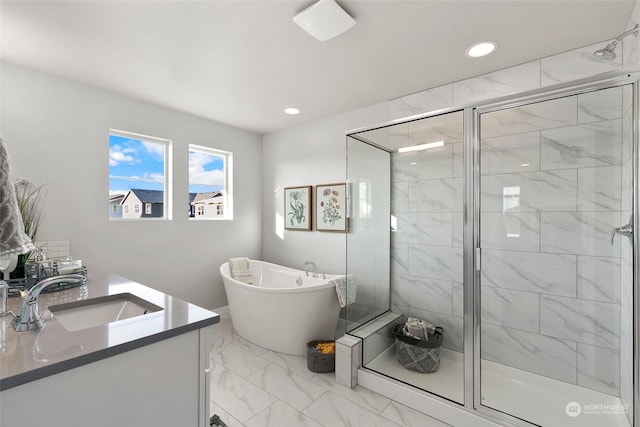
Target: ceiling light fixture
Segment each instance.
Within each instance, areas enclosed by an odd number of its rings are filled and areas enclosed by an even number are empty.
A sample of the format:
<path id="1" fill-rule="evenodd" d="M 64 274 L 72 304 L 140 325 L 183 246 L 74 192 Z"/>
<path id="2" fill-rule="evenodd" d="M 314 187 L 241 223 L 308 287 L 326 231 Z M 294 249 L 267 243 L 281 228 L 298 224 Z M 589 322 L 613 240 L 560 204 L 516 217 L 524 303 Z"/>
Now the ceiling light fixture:
<path id="1" fill-rule="evenodd" d="M 469 57 L 475 58 L 484 56 L 489 54 L 493 52 L 497 47 L 497 43 L 493 41 L 485 41 L 476 43 L 468 48 L 465 53 Z"/>
<path id="2" fill-rule="evenodd" d="M 444 146 L 444 141 L 438 141 L 436 142 L 423 144 L 406 147 L 402 147 L 398 149 L 398 153 L 402 153 L 415 151 L 419 151 L 428 149 L 433 148 L 440 147 Z"/>
<path id="3" fill-rule="evenodd" d="M 293 107 L 288 107 L 283 110 L 284 112 L 285 113 L 289 115 L 296 115 L 300 113 L 300 109 Z"/>
<path id="4" fill-rule="evenodd" d="M 343 33 L 355 25 L 355 20 L 341 7 L 337 4 L 335 0 L 320 0 L 293 17 L 293 21 L 309 34 L 322 42 L 335 37 Z"/>

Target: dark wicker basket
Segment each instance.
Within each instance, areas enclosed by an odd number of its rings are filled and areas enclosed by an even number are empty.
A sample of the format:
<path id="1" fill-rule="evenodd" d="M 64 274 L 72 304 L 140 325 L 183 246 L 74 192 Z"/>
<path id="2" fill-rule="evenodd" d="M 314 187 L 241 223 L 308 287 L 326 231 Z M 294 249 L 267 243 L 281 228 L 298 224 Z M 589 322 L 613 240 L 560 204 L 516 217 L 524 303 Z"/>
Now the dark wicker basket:
<path id="1" fill-rule="evenodd" d="M 316 345 L 320 343 L 334 343 L 334 340 L 315 340 L 307 343 L 307 366 L 310 371 L 318 373 L 326 373 L 335 371 L 335 352 L 327 354 L 322 353 L 316 349 Z"/>
<path id="2" fill-rule="evenodd" d="M 437 326 L 434 334 L 429 334 L 429 340 L 427 341 L 404 335 L 402 331 L 403 324 L 395 325 L 393 332 L 395 339 L 398 360 L 401 365 L 409 370 L 421 373 L 430 373 L 438 370 L 440 363 L 440 353 L 443 337 L 443 328 Z"/>

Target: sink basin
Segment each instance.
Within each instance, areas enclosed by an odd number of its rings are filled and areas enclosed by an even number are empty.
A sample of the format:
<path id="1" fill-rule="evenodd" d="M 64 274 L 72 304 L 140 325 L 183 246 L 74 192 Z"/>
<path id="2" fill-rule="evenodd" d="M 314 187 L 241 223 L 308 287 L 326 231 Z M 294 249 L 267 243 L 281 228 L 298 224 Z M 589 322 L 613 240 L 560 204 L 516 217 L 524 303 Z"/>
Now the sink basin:
<path id="1" fill-rule="evenodd" d="M 48 308 L 67 331 L 71 332 L 90 328 L 110 323 L 145 315 L 154 312 L 162 310 L 162 308 L 130 293 L 118 294 L 66 303 L 50 306 Z"/>

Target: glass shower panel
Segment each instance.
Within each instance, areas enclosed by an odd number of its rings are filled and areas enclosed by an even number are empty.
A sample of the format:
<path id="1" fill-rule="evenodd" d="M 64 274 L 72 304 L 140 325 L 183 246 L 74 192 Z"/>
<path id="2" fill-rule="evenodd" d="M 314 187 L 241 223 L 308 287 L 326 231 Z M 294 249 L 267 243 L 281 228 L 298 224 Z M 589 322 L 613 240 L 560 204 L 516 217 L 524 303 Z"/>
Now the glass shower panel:
<path id="1" fill-rule="evenodd" d="M 629 222 L 633 198 L 632 159 L 631 86 L 621 86 L 480 114 L 480 246 L 482 250 L 480 280 L 480 371 L 481 404 L 531 422 L 546 426 L 628 426 L 632 417 L 632 380 L 633 376 L 632 309 L 632 240 L 623 235 L 612 236 L 613 230 Z"/>
<path id="2" fill-rule="evenodd" d="M 463 112 L 457 111 L 389 126 L 353 135 L 353 145 L 368 141 L 384 148 L 391 159 L 390 224 L 390 257 L 391 281 L 390 310 L 366 326 L 367 331 L 358 330 L 354 333 L 363 337 L 364 367 L 459 403 L 464 403 L 463 287 Z M 420 373 L 409 370 L 399 363 L 391 331 L 394 326 L 404 322 L 409 317 L 417 317 L 444 328 L 439 370 L 433 373 Z M 353 245 L 348 245 L 348 257 L 355 257 Z M 351 156 L 349 152 L 349 176 L 352 183 Z M 378 168 L 376 173 L 381 175 L 384 169 Z"/>
<path id="3" fill-rule="evenodd" d="M 389 310 L 390 298 L 390 261 L 389 257 L 390 237 L 390 156 L 388 151 L 348 136 L 347 141 L 347 166 L 349 225 L 347 236 L 347 273 L 352 275 L 356 283 L 355 302 L 346 307 L 342 317 L 346 319 L 346 331 L 351 331 L 379 315 Z"/>

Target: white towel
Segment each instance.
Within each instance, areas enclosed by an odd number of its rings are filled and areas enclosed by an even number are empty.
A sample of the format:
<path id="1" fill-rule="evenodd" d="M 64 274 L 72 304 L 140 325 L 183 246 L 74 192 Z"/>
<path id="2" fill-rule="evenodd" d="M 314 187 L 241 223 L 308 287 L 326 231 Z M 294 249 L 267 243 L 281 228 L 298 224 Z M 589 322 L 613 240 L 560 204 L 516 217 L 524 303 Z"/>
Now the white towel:
<path id="1" fill-rule="evenodd" d="M 249 284 L 253 284 L 253 277 L 250 264 L 249 258 L 243 257 L 239 257 L 237 258 L 230 258 L 229 261 L 231 277 L 241 282 Z"/>
<path id="2" fill-rule="evenodd" d="M 0 138 L 0 258 L 7 258 L 29 252 L 35 248 L 30 239 L 24 232 L 24 227 L 18 206 L 16 198 L 14 185 L 11 179 L 9 160 L 8 154 L 3 142 Z"/>
<path id="3" fill-rule="evenodd" d="M 355 280 L 351 274 L 345 276 L 340 276 L 328 282 L 335 286 L 340 306 L 344 308 L 346 306 L 354 303 L 356 299 L 356 294 L 357 286 Z"/>

